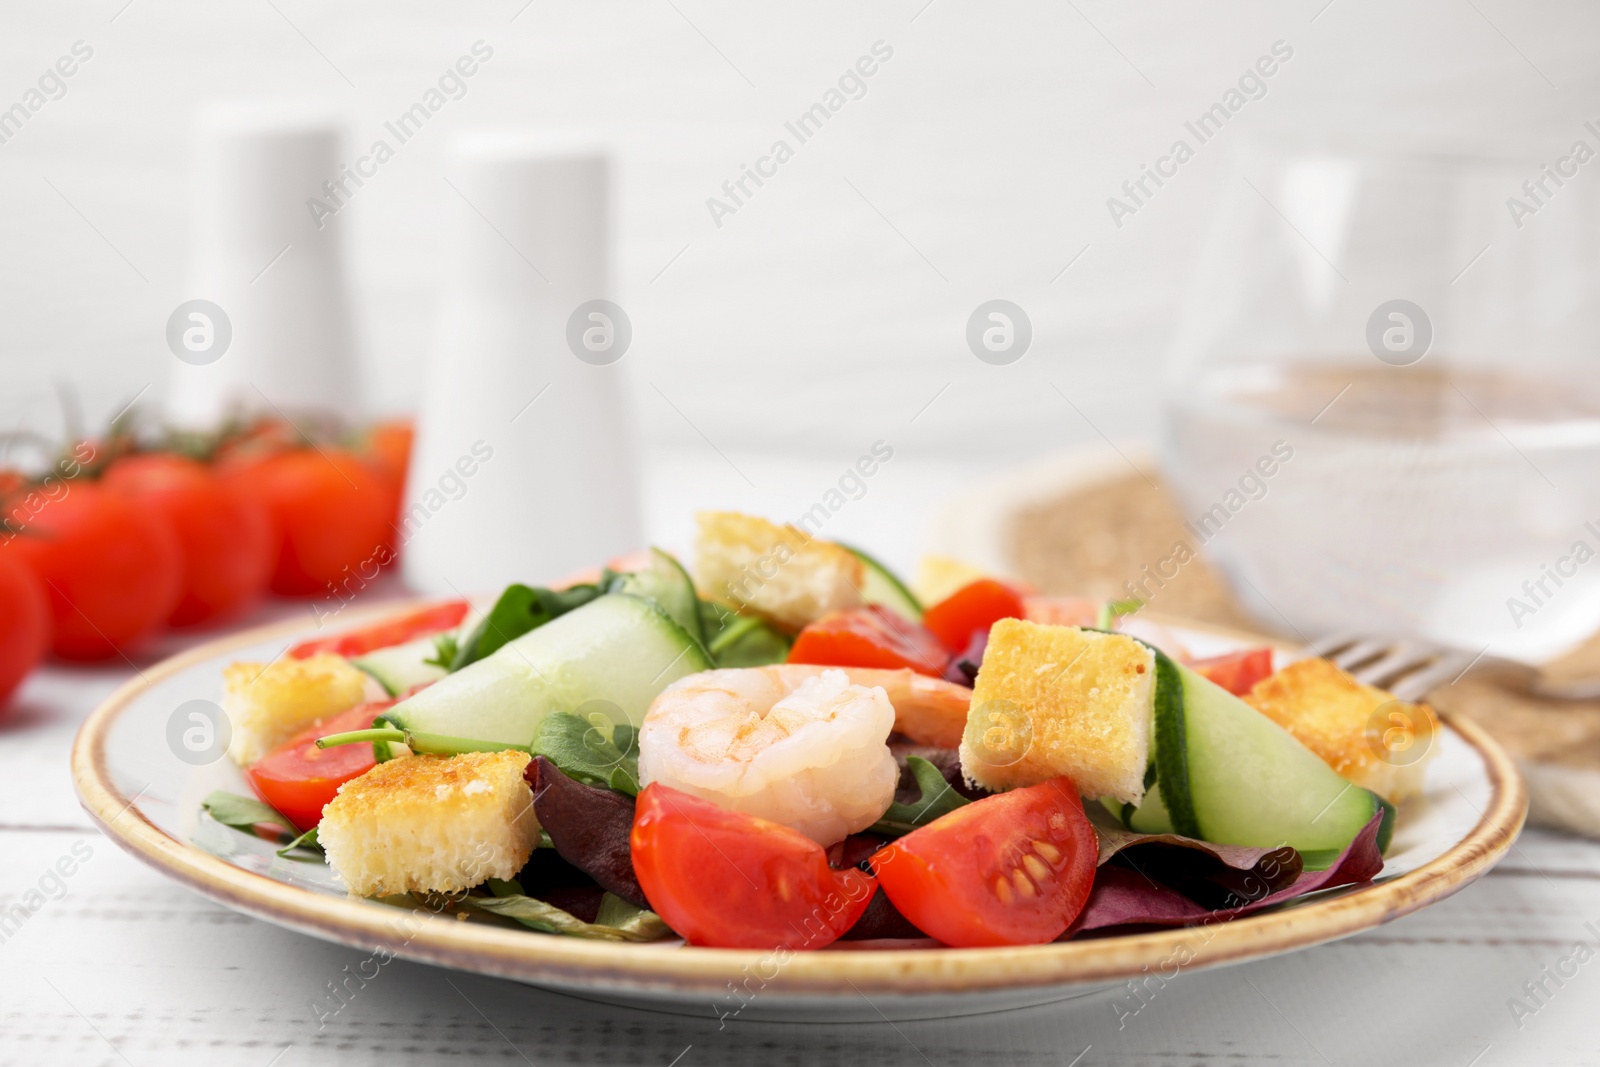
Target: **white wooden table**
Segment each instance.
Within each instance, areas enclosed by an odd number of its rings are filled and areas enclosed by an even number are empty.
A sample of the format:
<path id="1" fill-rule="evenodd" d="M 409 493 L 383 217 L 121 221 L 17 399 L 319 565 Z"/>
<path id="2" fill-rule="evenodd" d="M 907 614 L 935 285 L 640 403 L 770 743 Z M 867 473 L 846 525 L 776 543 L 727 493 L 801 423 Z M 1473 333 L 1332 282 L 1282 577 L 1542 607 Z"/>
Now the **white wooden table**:
<path id="1" fill-rule="evenodd" d="M 66 758 L 78 723 L 133 670 L 125 664 L 91 668 L 46 667 L 29 679 L 0 731 L 0 911 L 0 999 L 0 1064 L 241 1064 L 247 1067 L 462 1062 L 702 1067 L 755 1064 L 1162 1064 L 1600 1064 L 1600 957 L 1581 965 L 1559 986 L 1553 977 L 1579 941 L 1600 945 L 1600 845 L 1529 831 L 1499 868 L 1450 900 L 1370 933 L 1290 956 L 1210 972 L 1186 972 L 1160 990 L 1136 1016 L 1119 1017 L 1112 992 L 1039 1009 L 936 1022 L 837 1026 L 772 1024 L 692 1018 L 610 1007 L 506 982 L 393 960 L 320 1030 L 312 1001 L 365 955 L 240 916 L 162 878 L 92 830 L 72 791 Z M 647 526 L 667 544 L 680 542 L 689 500 L 700 500 L 704 490 L 692 460 L 680 468 L 652 462 Z M 926 516 L 899 503 L 935 498 L 941 470 L 908 468 L 896 488 L 883 487 L 894 516 L 863 514 L 859 534 L 916 528 Z M 723 499 L 785 515 L 792 501 Z M 1530 1000 L 1523 983 L 1542 981 L 1550 995 Z M 761 484 L 813 483 L 774 472 Z M 1514 1019 L 1511 998 L 1538 1010 Z M 11 908 L 27 902 L 38 907 L 21 918 Z M 893 545 L 895 540 L 863 535 L 862 543 Z M 277 604 L 278 616 L 305 609 Z"/>

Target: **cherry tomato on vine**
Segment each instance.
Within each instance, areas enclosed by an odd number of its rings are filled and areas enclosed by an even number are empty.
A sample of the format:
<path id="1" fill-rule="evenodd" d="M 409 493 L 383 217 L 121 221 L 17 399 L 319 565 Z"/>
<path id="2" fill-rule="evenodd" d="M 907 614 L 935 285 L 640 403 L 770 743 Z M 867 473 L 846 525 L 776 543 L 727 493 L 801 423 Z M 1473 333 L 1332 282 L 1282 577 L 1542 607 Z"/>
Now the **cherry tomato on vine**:
<path id="1" fill-rule="evenodd" d="M 75 480 L 56 482 L 55 495 L 30 512 L 8 545 L 9 552 L 28 566 L 43 585 L 50 602 L 53 652 L 65 659 L 100 659 L 131 651 L 159 630 L 183 594 L 183 561 L 178 539 L 166 517 L 94 482 Z"/>
<path id="2" fill-rule="evenodd" d="M 26 565 L 0 545 L 0 709 L 3 709 L 22 680 L 42 658 L 50 644 L 50 608 L 43 586 Z"/>
<path id="3" fill-rule="evenodd" d="M 379 567 L 393 559 L 390 491 L 382 476 L 365 460 L 346 450 L 325 447 L 295 449 L 227 465 L 226 477 L 266 505 L 277 530 L 276 560 L 271 582 L 272 591 L 287 595 L 310 595 L 355 592 L 377 575 Z"/>
<path id="4" fill-rule="evenodd" d="M 173 454 L 147 452 L 115 460 L 102 479 L 105 487 L 167 518 L 178 539 L 183 555 L 183 591 L 167 622 L 178 627 L 209 621 L 241 612 L 265 594 L 274 566 L 275 533 L 265 505 L 195 460 Z"/>

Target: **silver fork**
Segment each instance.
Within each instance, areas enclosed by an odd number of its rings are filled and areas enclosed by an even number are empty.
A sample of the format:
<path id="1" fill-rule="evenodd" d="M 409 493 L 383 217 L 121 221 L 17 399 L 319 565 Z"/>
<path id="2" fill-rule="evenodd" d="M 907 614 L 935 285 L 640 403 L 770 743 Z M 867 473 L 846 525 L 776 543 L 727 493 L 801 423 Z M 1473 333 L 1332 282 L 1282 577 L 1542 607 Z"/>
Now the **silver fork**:
<path id="1" fill-rule="evenodd" d="M 1600 679 L 1553 683 L 1535 668 L 1502 658 L 1445 648 L 1412 639 L 1389 639 L 1345 633 L 1324 638 L 1306 647 L 1305 655 L 1326 658 L 1365 684 L 1387 690 L 1401 700 L 1418 701 L 1437 686 L 1455 682 L 1470 671 L 1492 673 L 1503 682 L 1525 692 L 1556 699 L 1585 699 L 1600 696 Z"/>

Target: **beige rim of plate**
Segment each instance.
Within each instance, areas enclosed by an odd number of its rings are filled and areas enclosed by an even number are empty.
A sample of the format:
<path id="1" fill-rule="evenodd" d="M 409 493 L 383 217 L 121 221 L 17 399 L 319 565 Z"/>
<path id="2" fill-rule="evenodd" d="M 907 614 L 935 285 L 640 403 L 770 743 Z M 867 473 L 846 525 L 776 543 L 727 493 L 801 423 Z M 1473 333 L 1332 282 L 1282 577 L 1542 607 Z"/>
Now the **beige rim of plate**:
<path id="1" fill-rule="evenodd" d="M 153 666 L 115 692 L 88 717 L 74 741 L 71 772 L 83 806 L 104 833 L 133 855 L 198 892 L 239 911 L 324 939 L 448 967 L 541 984 L 623 992 L 724 994 L 730 983 L 771 964 L 771 952 L 597 942 L 429 917 L 407 932 L 392 909 L 383 905 L 313 893 L 242 869 L 170 836 L 151 823 L 113 783 L 105 757 L 109 730 L 131 700 L 156 683 L 230 650 L 300 633 L 303 621 L 258 628 L 207 644 Z M 1467 720 L 1446 721 L 1481 756 L 1489 776 L 1490 800 L 1473 830 L 1437 859 L 1392 880 L 1298 907 L 1201 926 L 1006 949 L 833 950 L 793 953 L 783 964 L 782 994 L 789 996 L 831 996 L 858 992 L 908 995 L 1105 983 L 1175 966 L 1209 967 L 1308 947 L 1388 922 L 1449 896 L 1479 877 L 1511 847 L 1527 815 L 1527 793 L 1511 759 L 1482 730 Z"/>

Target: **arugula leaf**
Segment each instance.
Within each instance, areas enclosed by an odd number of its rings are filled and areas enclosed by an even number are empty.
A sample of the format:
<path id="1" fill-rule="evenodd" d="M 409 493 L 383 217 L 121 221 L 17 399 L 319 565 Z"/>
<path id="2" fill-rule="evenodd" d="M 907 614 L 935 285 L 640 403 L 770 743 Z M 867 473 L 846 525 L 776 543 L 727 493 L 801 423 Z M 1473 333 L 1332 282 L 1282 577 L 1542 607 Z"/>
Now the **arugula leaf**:
<path id="1" fill-rule="evenodd" d="M 277 851 L 277 856 L 302 861 L 320 861 L 325 859 L 324 851 L 320 845 L 317 834 L 317 828 L 314 827 L 295 838 Z M 306 855 L 291 855 L 298 849 L 310 854 Z"/>
<path id="2" fill-rule="evenodd" d="M 947 782 L 940 770 L 929 761 L 918 756 L 908 756 L 906 762 L 920 790 L 920 797 L 915 803 L 893 803 L 878 822 L 869 827 L 869 831 L 892 836 L 901 836 L 929 823 L 949 812 L 970 803 Z"/>
<path id="3" fill-rule="evenodd" d="M 460 643 L 456 633 L 451 630 L 436 636 L 434 643 L 435 647 L 435 653 L 433 657 L 423 660 L 425 664 L 439 667 L 444 670 L 449 671 L 453 662 L 459 651 Z"/>
<path id="4" fill-rule="evenodd" d="M 278 844 L 288 845 L 301 835 L 297 828 L 284 816 L 273 808 L 254 798 L 222 791 L 213 791 L 200 804 L 217 822 L 256 837 L 255 826 L 268 825 L 279 827 L 283 832 L 279 835 Z"/>
<path id="5" fill-rule="evenodd" d="M 646 942 L 673 936 L 672 932 L 654 912 L 639 908 L 607 892 L 602 899 L 596 923 L 587 923 L 555 906 L 532 897 L 517 895 L 486 897 L 469 896 L 459 901 L 463 905 L 511 919 L 539 932 L 613 941 Z"/>
<path id="6" fill-rule="evenodd" d="M 610 738 L 598 727 L 570 712 L 557 712 L 548 715 L 540 724 L 530 752 L 535 756 L 544 756 L 565 774 L 580 781 L 634 795 L 639 791 L 637 732 L 630 724 L 612 726 Z"/>
<path id="7" fill-rule="evenodd" d="M 507 643 L 600 596 L 610 576 L 605 575 L 602 584 L 581 584 L 560 591 L 517 584 L 507 587 L 490 611 L 466 639 L 458 644 L 449 664 L 449 671 L 456 671 L 491 654 Z"/>

